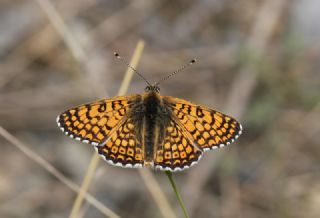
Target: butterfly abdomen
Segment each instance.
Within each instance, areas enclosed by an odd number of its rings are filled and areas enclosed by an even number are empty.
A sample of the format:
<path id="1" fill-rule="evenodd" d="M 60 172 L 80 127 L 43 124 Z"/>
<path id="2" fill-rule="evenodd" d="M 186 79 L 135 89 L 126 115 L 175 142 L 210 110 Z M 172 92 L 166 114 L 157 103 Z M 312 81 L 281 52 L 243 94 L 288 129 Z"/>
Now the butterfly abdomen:
<path id="1" fill-rule="evenodd" d="M 156 149 L 156 146 L 158 146 L 159 140 L 160 129 L 165 118 L 163 115 L 162 111 L 163 105 L 162 100 L 161 100 L 159 95 L 156 93 L 151 92 L 147 94 L 144 98 L 143 102 L 145 110 L 144 121 L 144 143 L 145 141 L 144 148 L 145 158 L 146 164 L 154 162 L 153 161 L 154 157 L 154 153 Z"/>

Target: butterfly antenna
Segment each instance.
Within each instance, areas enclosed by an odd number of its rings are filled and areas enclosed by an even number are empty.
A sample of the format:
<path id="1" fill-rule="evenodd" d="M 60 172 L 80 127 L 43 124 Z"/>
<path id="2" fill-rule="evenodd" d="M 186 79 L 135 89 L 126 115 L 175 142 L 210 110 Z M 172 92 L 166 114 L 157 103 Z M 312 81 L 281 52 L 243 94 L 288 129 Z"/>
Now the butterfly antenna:
<path id="1" fill-rule="evenodd" d="M 162 82 L 170 78 L 174 75 L 184 70 L 184 69 L 197 62 L 197 60 L 195 59 L 190 60 L 187 64 L 186 64 L 181 67 L 175 71 L 164 77 L 157 82 L 156 81 L 155 85 L 159 85 Z"/>
<path id="2" fill-rule="evenodd" d="M 136 69 L 126 62 L 125 58 L 122 57 L 118 54 L 120 53 L 114 52 L 114 56 L 119 60 L 126 64 L 128 68 L 132 69 L 135 73 L 141 77 L 147 84 L 151 86 L 151 85 L 142 74 L 139 73 Z"/>

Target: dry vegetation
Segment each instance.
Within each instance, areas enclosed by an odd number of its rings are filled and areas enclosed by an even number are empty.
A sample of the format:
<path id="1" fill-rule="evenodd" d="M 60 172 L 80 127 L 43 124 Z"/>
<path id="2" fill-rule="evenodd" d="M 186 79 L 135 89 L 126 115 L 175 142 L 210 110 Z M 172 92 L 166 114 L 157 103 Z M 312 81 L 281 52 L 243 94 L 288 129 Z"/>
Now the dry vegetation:
<path id="1" fill-rule="evenodd" d="M 67 138 L 59 131 L 54 118 L 66 108 L 103 97 L 109 97 L 117 94 L 126 68 L 112 57 L 114 49 L 130 59 L 138 41 L 142 38 L 146 44 L 138 69 L 152 82 L 173 71 L 195 56 L 199 63 L 161 85 L 162 94 L 179 97 L 223 111 L 239 119 L 244 127 L 244 133 L 236 143 L 229 147 L 216 152 L 207 152 L 199 164 L 189 170 L 174 175 L 191 217 L 320 217 L 320 175 L 319 171 L 320 149 L 320 76 L 319 72 L 320 54 L 320 11 L 317 0 L 290 1 L 286 0 L 247 0 L 153 1 L 81 0 L 75 1 L 49 0 L 1 0 L 0 5 L 0 146 L 0 217 L 68 217 L 77 194 L 49 172 L 43 163 L 37 164 L 14 145 L 25 146 L 55 167 L 67 181 L 81 184 L 94 150 L 89 146 Z M 101 161 L 89 187 L 89 191 L 103 207 L 108 208 L 121 217 L 163 217 L 165 213 L 145 184 L 137 170 L 116 168 Z M 168 180 L 163 173 L 155 172 L 153 174 L 178 218 L 182 213 Z M 79 217 L 105 217 L 100 207 L 85 200 Z M 127 93 L 143 92 L 145 83 L 135 75 Z M 51 3 L 59 14 L 51 14 L 47 2 Z M 7 132 L 17 138 L 12 138 Z"/>

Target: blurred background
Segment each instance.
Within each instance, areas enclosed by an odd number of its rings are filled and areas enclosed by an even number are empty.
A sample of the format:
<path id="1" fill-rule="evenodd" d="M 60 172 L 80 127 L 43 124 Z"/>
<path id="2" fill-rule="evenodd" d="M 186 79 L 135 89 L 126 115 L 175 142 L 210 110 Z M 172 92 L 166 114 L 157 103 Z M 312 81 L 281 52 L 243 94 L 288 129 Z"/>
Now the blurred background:
<path id="1" fill-rule="evenodd" d="M 316 0 L 246 0 L 152 1 L 82 0 L 74 1 L 52 0 L 0 0 L 0 123 L 1 127 L 0 144 L 0 217 L 68 217 L 77 194 L 2 136 L 7 131 L 21 141 L 23 145 L 50 163 L 62 174 L 77 184 L 81 184 L 94 150 L 91 146 L 69 139 L 57 127 L 55 119 L 58 114 L 71 107 L 98 99 L 116 95 L 127 67 L 113 58 L 113 51 L 117 51 L 129 61 L 139 40 L 145 40 L 145 48 L 137 69 L 152 83 L 196 57 L 199 62 L 161 85 L 161 94 L 178 97 L 222 111 L 240 120 L 244 129 L 243 135 L 231 146 L 212 152 L 206 152 L 200 163 L 186 171 L 173 174 L 191 217 L 320 217 L 320 121 L 320 41 L 320 3 Z M 165 217 L 137 170 L 116 168 L 101 161 L 88 191 L 100 202 L 121 217 Z M 184 217 L 166 175 L 160 172 L 152 172 L 177 217 Z M 98 209 L 85 201 L 79 217 L 106 217 Z M 146 84 L 135 74 L 127 93 L 142 93 Z"/>

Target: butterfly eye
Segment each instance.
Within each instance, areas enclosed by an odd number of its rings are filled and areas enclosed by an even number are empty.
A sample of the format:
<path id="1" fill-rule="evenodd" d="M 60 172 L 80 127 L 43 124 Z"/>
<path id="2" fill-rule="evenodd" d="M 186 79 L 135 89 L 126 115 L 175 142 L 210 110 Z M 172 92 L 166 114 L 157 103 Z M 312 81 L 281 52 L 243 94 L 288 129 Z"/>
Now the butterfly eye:
<path id="1" fill-rule="evenodd" d="M 145 89 L 146 92 L 149 92 L 150 91 L 150 87 L 148 85 Z"/>

